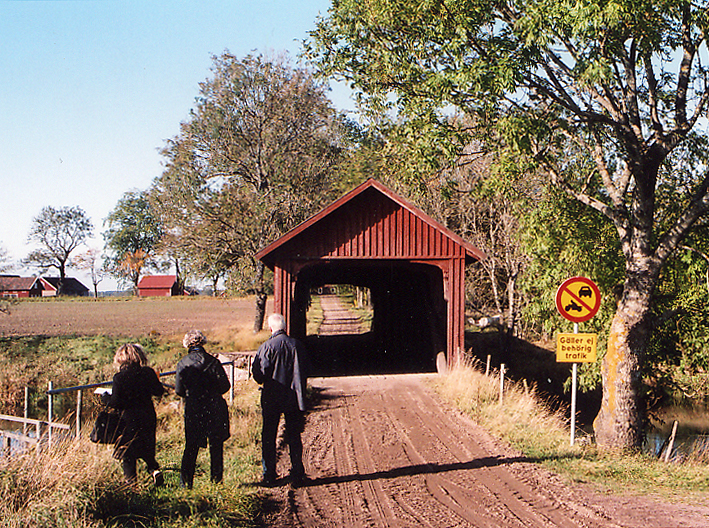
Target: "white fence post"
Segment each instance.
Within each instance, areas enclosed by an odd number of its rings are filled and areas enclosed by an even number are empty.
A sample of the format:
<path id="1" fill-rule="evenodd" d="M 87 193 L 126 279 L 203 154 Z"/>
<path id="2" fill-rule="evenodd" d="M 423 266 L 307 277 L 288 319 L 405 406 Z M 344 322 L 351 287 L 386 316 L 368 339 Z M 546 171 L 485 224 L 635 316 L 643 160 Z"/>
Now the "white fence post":
<path id="1" fill-rule="evenodd" d="M 77 390 L 76 414 L 76 437 L 77 441 L 80 437 L 81 427 L 81 423 L 82 399 L 83 401 L 82 394 L 82 389 Z"/>
<path id="2" fill-rule="evenodd" d="M 30 418 L 29 417 L 29 388 L 27 385 L 24 390 L 24 413 L 23 417 L 26 419 Z M 26 435 L 27 433 L 27 422 L 23 423 L 23 434 Z"/>
<path id="3" fill-rule="evenodd" d="M 53 383 L 51 380 L 48 385 L 49 386 L 48 399 L 48 447 L 51 451 L 52 444 L 52 440 L 53 430 L 52 426 L 53 418 Z"/>
<path id="4" fill-rule="evenodd" d="M 504 389 L 505 369 L 505 365 L 503 362 L 500 367 L 500 382 L 499 403 L 502 404 L 503 402 Z"/>

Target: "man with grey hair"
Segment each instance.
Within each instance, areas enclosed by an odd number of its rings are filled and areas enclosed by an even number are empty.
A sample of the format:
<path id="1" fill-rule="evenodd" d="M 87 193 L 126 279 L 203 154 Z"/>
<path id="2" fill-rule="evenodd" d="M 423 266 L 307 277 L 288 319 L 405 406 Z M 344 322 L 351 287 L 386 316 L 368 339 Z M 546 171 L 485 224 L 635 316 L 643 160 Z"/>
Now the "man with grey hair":
<path id="1" fill-rule="evenodd" d="M 286 325 L 283 316 L 279 314 L 273 314 L 267 319 L 272 336 L 259 347 L 251 370 L 255 381 L 262 385 L 261 402 L 263 423 L 262 428 L 262 450 L 263 484 L 267 486 L 274 486 L 277 477 L 276 466 L 277 459 L 276 448 L 276 439 L 281 413 L 285 419 L 285 434 L 289 449 L 291 465 L 291 483 L 295 486 L 302 484 L 305 474 L 302 458 L 303 449 L 301 435 L 304 426 L 305 394 L 307 381 L 305 348 L 301 342 L 287 335 L 285 331 Z"/>

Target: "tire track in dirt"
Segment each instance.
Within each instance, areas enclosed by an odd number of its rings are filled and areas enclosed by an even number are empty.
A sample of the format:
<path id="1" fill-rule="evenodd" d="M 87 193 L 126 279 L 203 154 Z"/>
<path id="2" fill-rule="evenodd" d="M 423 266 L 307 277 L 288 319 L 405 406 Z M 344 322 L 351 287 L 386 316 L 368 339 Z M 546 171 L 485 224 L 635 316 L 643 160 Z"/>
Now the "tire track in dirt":
<path id="1" fill-rule="evenodd" d="M 568 520 L 555 514 L 559 508 L 548 508 L 537 500 L 529 499 L 535 494 L 526 488 L 517 479 L 511 480 L 507 472 L 501 473 L 495 469 L 500 465 L 483 465 L 476 469 L 474 480 L 462 474 L 459 483 L 442 473 L 426 475 L 427 486 L 435 498 L 441 495 L 453 498 L 452 510 L 473 525 L 500 526 L 505 520 L 516 519 L 520 526 L 558 526 Z M 437 421 L 422 405 L 422 393 L 407 393 L 410 405 L 401 409 L 396 418 L 402 426 L 400 433 L 405 442 L 404 446 L 412 461 L 424 465 L 427 460 L 438 459 L 441 465 L 446 464 L 446 460 L 453 460 L 460 465 L 477 460 L 495 460 L 482 449 L 467 449 L 455 435 L 448 420 Z M 482 523 L 480 509 L 470 510 L 466 505 L 472 504 L 477 496 L 468 491 L 476 488 L 486 495 L 488 506 L 486 510 L 495 514 Z M 418 431 L 423 442 L 421 450 L 417 449 L 407 431 Z M 390 395 L 385 395 L 385 405 L 395 403 Z M 426 403 L 427 409 L 435 408 L 435 402 L 430 399 Z M 470 442 L 470 446 L 477 448 L 477 444 Z"/>
<path id="2" fill-rule="evenodd" d="M 443 410 L 440 403 L 422 380 L 429 375 L 404 375 L 313 379 L 311 385 L 319 396 L 319 403 L 308 417 L 304 437 L 306 471 L 310 480 L 303 488 L 273 492 L 286 494 L 287 506 L 278 517 L 270 520 L 269 526 L 335 527 L 339 528 L 390 527 L 474 527 L 507 528 L 529 527 L 608 528 L 627 525 L 613 523 L 600 510 L 588 507 L 550 475 L 511 452 L 507 452 L 473 423 L 454 412 Z M 286 456 L 281 456 L 283 474 L 288 471 Z"/>

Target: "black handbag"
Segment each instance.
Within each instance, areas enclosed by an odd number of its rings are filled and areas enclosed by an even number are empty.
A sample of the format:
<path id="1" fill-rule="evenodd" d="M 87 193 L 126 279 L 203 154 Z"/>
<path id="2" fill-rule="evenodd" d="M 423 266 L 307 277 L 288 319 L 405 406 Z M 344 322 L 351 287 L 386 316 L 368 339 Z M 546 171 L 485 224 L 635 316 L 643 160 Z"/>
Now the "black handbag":
<path id="1" fill-rule="evenodd" d="M 121 414 L 109 409 L 105 409 L 100 411 L 97 417 L 92 431 L 90 435 L 90 440 L 95 443 L 104 444 L 114 444 L 123 432 L 124 426 Z"/>

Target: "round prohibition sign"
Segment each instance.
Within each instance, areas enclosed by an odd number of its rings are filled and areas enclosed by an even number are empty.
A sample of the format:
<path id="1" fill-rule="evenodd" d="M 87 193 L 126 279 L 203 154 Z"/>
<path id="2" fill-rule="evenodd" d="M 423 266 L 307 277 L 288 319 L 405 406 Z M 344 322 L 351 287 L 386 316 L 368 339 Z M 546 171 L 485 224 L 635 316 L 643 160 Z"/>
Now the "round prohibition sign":
<path id="1" fill-rule="evenodd" d="M 595 316 L 599 309 L 601 300 L 600 291 L 594 282 L 587 278 L 583 277 L 575 277 L 565 280 L 557 291 L 556 298 L 556 305 L 557 309 L 562 316 L 568 320 L 575 323 L 585 322 Z"/>

